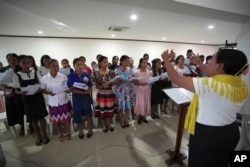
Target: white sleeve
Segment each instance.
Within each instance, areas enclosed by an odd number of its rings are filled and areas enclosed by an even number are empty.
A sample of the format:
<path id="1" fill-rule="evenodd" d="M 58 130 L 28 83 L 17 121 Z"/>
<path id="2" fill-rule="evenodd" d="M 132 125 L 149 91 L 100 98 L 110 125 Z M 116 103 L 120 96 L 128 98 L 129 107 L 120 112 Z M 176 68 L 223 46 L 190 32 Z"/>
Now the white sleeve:
<path id="1" fill-rule="evenodd" d="M 195 93 L 199 95 L 202 95 L 210 92 L 209 87 L 208 85 L 204 85 L 203 82 L 204 78 L 193 77 L 192 80 L 193 78 L 194 89 L 195 87 Z"/>
<path id="2" fill-rule="evenodd" d="M 41 84 L 42 77 L 41 76 L 40 72 L 39 71 L 35 71 L 37 74 L 37 78 L 39 83 Z"/>
<path id="3" fill-rule="evenodd" d="M 45 77 L 48 75 L 44 75 L 46 76 L 42 77 L 40 85 L 41 90 L 42 89 L 46 89 L 46 85 L 45 80 L 46 82 Z"/>
<path id="4" fill-rule="evenodd" d="M 20 87 L 20 82 L 18 77 L 17 74 L 14 74 L 13 77 L 13 87 L 16 88 L 20 88 L 21 86 Z"/>

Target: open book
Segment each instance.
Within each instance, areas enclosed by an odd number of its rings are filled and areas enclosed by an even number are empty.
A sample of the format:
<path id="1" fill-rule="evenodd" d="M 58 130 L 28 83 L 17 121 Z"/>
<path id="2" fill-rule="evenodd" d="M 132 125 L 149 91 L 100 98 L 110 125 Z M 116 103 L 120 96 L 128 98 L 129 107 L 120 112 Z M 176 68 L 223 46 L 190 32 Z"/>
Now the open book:
<path id="1" fill-rule="evenodd" d="M 186 89 L 182 88 L 172 88 L 168 89 L 163 89 L 163 92 L 169 96 L 176 104 L 181 104 L 188 103 L 192 100 L 193 94 L 192 92 Z"/>

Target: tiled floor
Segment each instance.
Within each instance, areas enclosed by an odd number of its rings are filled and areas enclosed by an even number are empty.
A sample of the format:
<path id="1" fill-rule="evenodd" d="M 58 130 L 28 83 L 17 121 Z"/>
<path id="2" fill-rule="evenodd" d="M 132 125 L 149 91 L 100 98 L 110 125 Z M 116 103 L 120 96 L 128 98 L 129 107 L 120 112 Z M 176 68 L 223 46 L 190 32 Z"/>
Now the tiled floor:
<path id="1" fill-rule="evenodd" d="M 5 167 L 86 167 L 156 167 L 163 167 L 167 166 L 165 160 L 170 157 L 164 152 L 170 148 L 174 148 L 175 144 L 178 119 L 178 115 L 172 115 L 169 117 L 162 115 L 160 119 L 154 120 L 150 119 L 148 124 L 143 123 L 139 126 L 135 120 L 130 121 L 130 127 L 125 129 L 121 128 L 118 122 L 115 123 L 115 131 L 113 132 L 103 133 L 101 129 L 95 129 L 94 134 L 90 139 L 85 138 L 80 140 L 77 132 L 73 133 L 72 139 L 69 141 L 58 142 L 56 135 L 50 136 L 51 142 L 47 145 L 43 145 L 38 147 L 34 145 L 35 140 L 35 136 L 21 137 L 13 138 L 11 131 L 6 129 L 2 121 L 0 124 L 0 140 L 4 155 L 7 162 Z M 184 134 L 182 140 L 181 152 L 187 154 L 188 133 L 184 130 Z M 187 159 L 183 160 L 184 164 L 187 164 Z M 178 166 L 177 164 L 172 164 L 173 167 Z"/>

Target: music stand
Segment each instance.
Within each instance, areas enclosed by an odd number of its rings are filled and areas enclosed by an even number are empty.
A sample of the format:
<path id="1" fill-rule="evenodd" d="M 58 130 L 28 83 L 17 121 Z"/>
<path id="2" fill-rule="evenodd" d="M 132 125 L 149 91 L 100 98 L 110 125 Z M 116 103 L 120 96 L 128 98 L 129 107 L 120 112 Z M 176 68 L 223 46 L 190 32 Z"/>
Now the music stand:
<path id="1" fill-rule="evenodd" d="M 193 96 L 193 93 L 183 88 L 173 88 L 169 89 L 163 89 L 163 92 L 167 94 L 178 106 L 179 104 L 179 115 L 177 132 L 175 148 L 166 150 L 166 153 L 171 157 L 165 161 L 169 166 L 175 163 L 176 163 L 181 166 L 185 166 L 184 165 L 182 161 L 183 160 L 185 156 L 184 155 L 180 153 L 180 149 L 181 145 L 183 132 L 185 119 L 187 108 L 187 107 L 191 100 Z"/>

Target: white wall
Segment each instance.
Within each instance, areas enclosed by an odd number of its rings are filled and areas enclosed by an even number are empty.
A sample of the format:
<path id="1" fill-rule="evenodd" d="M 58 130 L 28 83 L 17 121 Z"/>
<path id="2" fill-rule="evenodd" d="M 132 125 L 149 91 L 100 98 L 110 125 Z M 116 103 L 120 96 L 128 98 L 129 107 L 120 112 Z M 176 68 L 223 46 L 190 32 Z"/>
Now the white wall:
<path id="1" fill-rule="evenodd" d="M 248 59 L 248 63 L 250 63 L 250 23 L 245 23 L 247 24 L 243 24 L 241 30 L 241 31 L 239 35 L 239 39 L 237 48 L 240 50 L 241 50 L 247 55 Z"/>
<path id="2" fill-rule="evenodd" d="M 96 55 L 100 53 L 108 57 L 110 62 L 114 55 L 120 56 L 124 54 L 134 57 L 136 67 L 138 64 L 138 62 L 144 53 L 148 53 L 150 56 L 150 61 L 154 58 L 159 57 L 164 50 L 169 49 L 174 49 L 177 55 L 182 54 L 185 56 L 187 49 L 192 49 L 196 53 L 204 54 L 206 56 L 215 53 L 217 47 L 206 45 L 182 44 L 173 43 L 151 42 L 112 40 L 81 39 L 71 39 L 49 38 L 28 38 L 6 37 L 0 37 L 0 60 L 6 65 L 7 63 L 5 57 L 8 53 L 13 52 L 18 54 L 25 54 L 34 56 L 36 61 L 36 65 L 40 66 L 40 59 L 42 55 L 47 54 L 54 58 L 58 59 L 59 61 L 64 58 L 69 59 L 71 65 L 74 58 L 81 56 L 85 56 L 87 60 L 87 64 L 90 65 L 90 62 L 96 60 Z"/>

